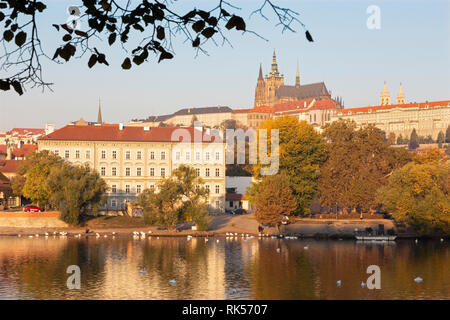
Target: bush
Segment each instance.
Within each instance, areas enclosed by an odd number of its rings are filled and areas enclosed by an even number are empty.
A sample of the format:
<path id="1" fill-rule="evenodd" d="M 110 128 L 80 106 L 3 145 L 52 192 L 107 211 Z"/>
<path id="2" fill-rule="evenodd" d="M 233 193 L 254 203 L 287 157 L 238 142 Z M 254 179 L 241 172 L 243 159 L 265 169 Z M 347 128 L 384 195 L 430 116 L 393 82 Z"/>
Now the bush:
<path id="1" fill-rule="evenodd" d="M 197 230 L 202 231 L 206 231 L 208 228 L 212 220 L 206 205 L 201 205 L 194 207 L 190 207 L 186 210 L 186 214 L 190 216 L 195 223 L 197 227 Z"/>

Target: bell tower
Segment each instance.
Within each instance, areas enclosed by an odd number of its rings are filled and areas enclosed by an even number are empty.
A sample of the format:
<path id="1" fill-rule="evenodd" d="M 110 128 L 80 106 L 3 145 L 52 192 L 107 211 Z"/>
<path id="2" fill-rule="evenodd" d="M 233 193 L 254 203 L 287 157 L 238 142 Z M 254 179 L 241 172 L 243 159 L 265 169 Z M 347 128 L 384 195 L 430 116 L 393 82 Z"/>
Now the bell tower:
<path id="1" fill-rule="evenodd" d="M 397 97 L 397 104 L 405 104 L 405 96 L 402 89 L 402 85 L 400 82 L 400 85 Z"/>
<path id="2" fill-rule="evenodd" d="M 380 96 L 380 105 L 390 105 L 390 97 L 389 93 L 387 89 L 386 82 L 384 82 L 384 86 Z"/>

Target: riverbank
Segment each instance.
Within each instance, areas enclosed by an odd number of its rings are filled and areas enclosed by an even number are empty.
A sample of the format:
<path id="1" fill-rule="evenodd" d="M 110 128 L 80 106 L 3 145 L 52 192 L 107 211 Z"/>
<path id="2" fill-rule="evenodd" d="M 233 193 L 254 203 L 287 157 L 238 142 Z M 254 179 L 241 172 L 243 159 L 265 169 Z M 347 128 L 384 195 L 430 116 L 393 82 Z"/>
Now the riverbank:
<path id="1" fill-rule="evenodd" d="M 97 217 L 89 220 L 81 227 L 34 227 L 30 225 L 17 227 L 10 224 L 6 226 L 0 226 L 0 235 L 7 236 L 32 236 L 57 235 L 61 232 L 67 233 L 67 236 L 107 236 L 132 236 L 134 231 L 154 236 L 185 236 L 189 235 L 196 236 L 226 236 L 230 234 L 258 236 L 258 223 L 252 214 L 247 215 L 224 215 L 214 216 L 208 231 L 198 231 L 189 229 L 180 231 L 168 230 L 162 230 L 154 226 L 144 226 L 142 218 L 120 217 Z M 362 230 L 369 228 L 376 230 L 380 224 L 384 224 L 384 230 L 394 229 L 397 233 L 399 238 L 412 238 L 418 236 L 411 229 L 398 233 L 394 221 L 387 219 L 353 220 L 310 219 L 299 219 L 294 223 L 286 226 L 282 226 L 281 230 L 284 235 L 295 236 L 302 238 L 335 239 L 344 239 L 353 238 L 355 229 Z M 263 233 L 270 236 L 278 234 L 277 228 L 265 228 Z M 53 213 L 47 219 L 56 219 Z M 41 215 L 39 219 L 45 219 Z M 90 230 L 87 234 L 86 229 Z M 18 216 L 13 218 L 17 220 Z"/>

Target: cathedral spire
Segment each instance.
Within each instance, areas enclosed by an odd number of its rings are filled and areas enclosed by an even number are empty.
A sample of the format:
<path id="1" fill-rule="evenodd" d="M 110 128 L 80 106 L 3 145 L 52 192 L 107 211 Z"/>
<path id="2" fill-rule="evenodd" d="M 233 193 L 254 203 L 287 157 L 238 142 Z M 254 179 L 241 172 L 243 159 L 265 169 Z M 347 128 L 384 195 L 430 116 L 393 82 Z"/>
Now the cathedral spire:
<path id="1" fill-rule="evenodd" d="M 258 80 L 264 80 L 262 70 L 262 66 L 260 62 L 259 75 Z"/>
<path id="2" fill-rule="evenodd" d="M 405 96 L 402 89 L 402 85 L 400 82 L 400 85 L 397 97 L 397 104 L 404 104 L 405 102 Z"/>
<path id="3" fill-rule="evenodd" d="M 99 97 L 99 102 L 98 115 L 97 122 L 98 124 L 102 124 L 102 120 L 101 107 L 101 102 Z"/>
<path id="4" fill-rule="evenodd" d="M 275 49 L 274 49 L 273 53 L 273 57 L 271 67 L 270 75 L 273 76 L 279 76 L 278 66 L 277 65 Z"/>
<path id="5" fill-rule="evenodd" d="M 297 65 L 296 78 L 295 85 L 296 87 L 300 87 L 300 79 L 299 68 L 299 64 L 297 60 Z"/>

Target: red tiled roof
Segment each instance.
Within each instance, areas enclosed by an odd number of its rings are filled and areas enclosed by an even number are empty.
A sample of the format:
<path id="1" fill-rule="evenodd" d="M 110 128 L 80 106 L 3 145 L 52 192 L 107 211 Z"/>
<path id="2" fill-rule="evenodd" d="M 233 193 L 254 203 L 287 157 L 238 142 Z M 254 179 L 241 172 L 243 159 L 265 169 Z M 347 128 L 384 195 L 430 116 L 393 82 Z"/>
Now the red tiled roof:
<path id="1" fill-rule="evenodd" d="M 37 145 L 29 144 L 25 144 L 20 148 L 15 148 L 12 152 L 12 154 L 16 157 L 25 157 L 29 155 L 30 153 L 35 152 L 37 151 L 38 147 Z"/>
<path id="2" fill-rule="evenodd" d="M 9 179 L 0 172 L 0 184 L 9 184 L 10 180 L 9 182 Z"/>
<path id="3" fill-rule="evenodd" d="M 315 100 L 313 103 L 313 99 L 306 99 L 304 100 L 294 101 L 281 104 L 275 105 L 276 113 L 281 114 L 291 114 L 300 113 L 312 110 L 317 110 L 336 109 L 338 108 L 335 101 L 331 99 Z M 306 108 L 305 106 L 306 101 Z"/>
<path id="4" fill-rule="evenodd" d="M 373 106 L 354 108 L 343 109 L 339 111 L 338 115 L 341 114 L 348 114 L 349 112 L 356 113 L 363 112 L 361 113 L 368 112 L 372 112 L 382 110 L 387 110 L 397 108 L 418 108 L 422 109 L 428 107 L 432 108 L 439 106 L 447 106 L 450 104 L 450 100 L 446 100 L 442 101 L 425 102 L 419 103 L 399 104 L 389 105 L 377 106 Z"/>
<path id="5" fill-rule="evenodd" d="M 246 195 L 231 193 L 227 193 L 226 196 L 226 201 L 239 201 L 246 200 L 248 199 L 244 196 Z"/>
<path id="6" fill-rule="evenodd" d="M 35 128 L 14 128 L 7 133 L 9 134 L 15 133 L 20 134 L 41 134 L 45 134 L 45 129 Z"/>
<path id="7" fill-rule="evenodd" d="M 18 167 L 22 161 L 18 160 L 0 160 L 0 172 L 7 173 L 17 173 Z"/>
<path id="8" fill-rule="evenodd" d="M 304 108 L 306 102 L 306 107 L 308 107 L 310 103 L 314 100 L 313 98 L 309 98 L 307 99 L 300 100 L 294 101 L 292 101 L 276 104 L 273 107 L 275 112 L 286 111 L 288 111 L 296 109 L 296 110 Z"/>
<path id="9" fill-rule="evenodd" d="M 150 127 L 149 130 L 144 130 L 144 127 L 123 126 L 121 131 L 118 124 L 107 124 L 109 125 L 95 126 L 82 126 L 68 125 L 62 128 L 40 138 L 38 140 L 70 140 L 75 141 L 79 140 L 86 141 L 122 141 L 145 142 L 176 142 L 184 140 L 181 137 L 187 134 L 188 141 L 183 142 L 195 142 L 194 132 L 200 132 L 192 127 L 185 128 L 177 127 Z M 222 142 L 219 139 L 215 140 L 214 138 L 203 132 L 203 142 Z"/>

